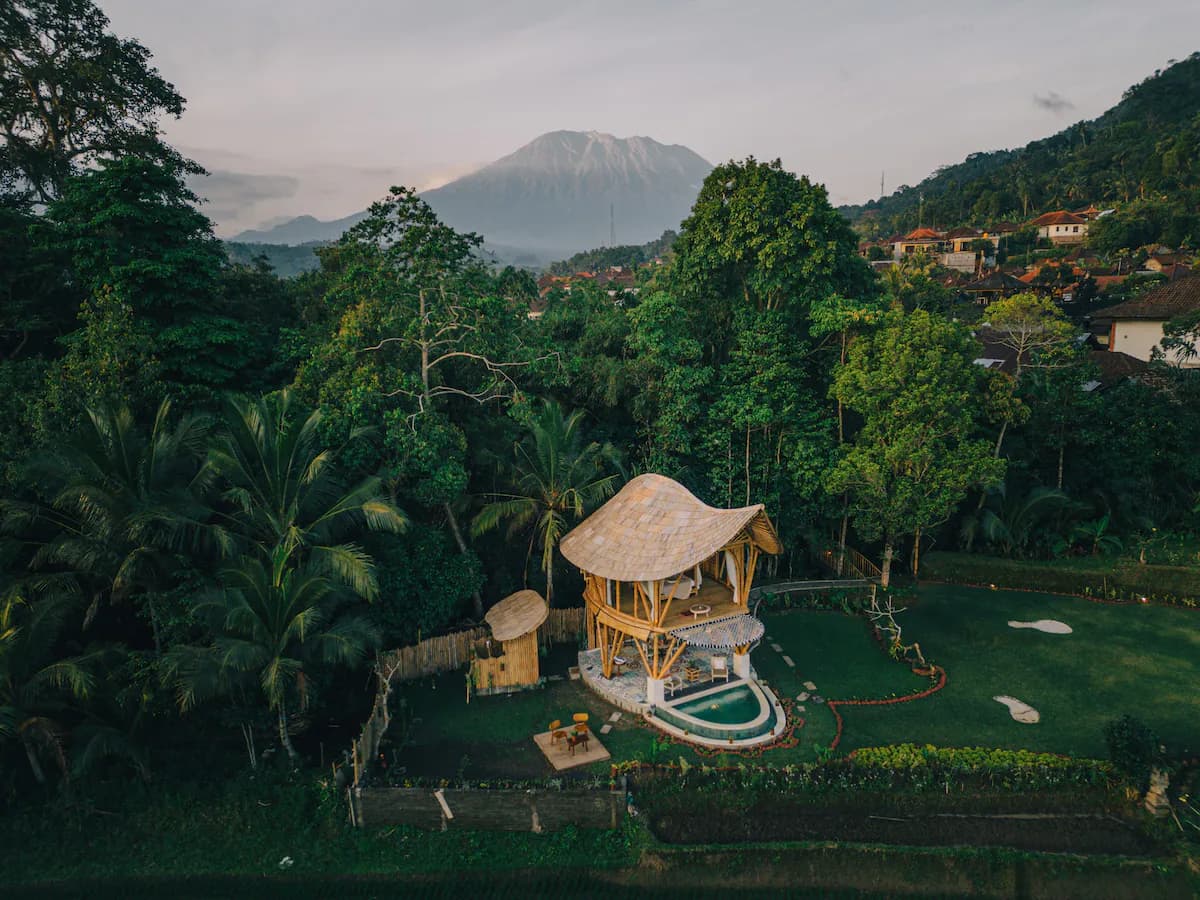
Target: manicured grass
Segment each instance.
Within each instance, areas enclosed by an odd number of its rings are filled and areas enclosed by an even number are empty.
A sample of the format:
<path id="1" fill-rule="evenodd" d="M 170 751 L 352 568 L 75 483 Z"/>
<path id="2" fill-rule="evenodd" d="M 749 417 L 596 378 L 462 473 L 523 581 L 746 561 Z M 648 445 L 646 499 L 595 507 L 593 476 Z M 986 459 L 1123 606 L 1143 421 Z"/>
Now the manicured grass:
<path id="1" fill-rule="evenodd" d="M 901 616 L 907 640 L 918 640 L 928 657 L 948 670 L 948 685 L 941 692 L 917 702 L 881 707 L 841 707 L 846 725 L 842 748 L 911 742 L 946 746 L 979 746 L 1029 749 L 1104 758 L 1103 724 L 1127 712 L 1146 721 L 1174 753 L 1196 753 L 1200 742 L 1200 612 L 1144 605 L 1110 605 L 1054 595 L 937 585 L 920 588 L 918 603 Z M 991 698 L 996 695 L 1014 696 L 1039 710 L 1041 723 L 1030 725 L 1014 722 L 1004 707 Z M 1008 620 L 1029 620 L 1059 619 L 1075 629 L 1069 636 L 1009 628 Z"/>
<path id="2" fill-rule="evenodd" d="M 846 729 L 839 749 L 902 743 L 1018 748 L 1104 758 L 1104 723 L 1127 712 L 1145 720 L 1176 754 L 1200 750 L 1200 612 L 1154 606 L 1110 605 L 1054 595 L 933 585 L 920 588 L 917 602 L 900 616 L 907 640 L 918 640 L 928 657 L 948 671 L 947 688 L 929 698 L 886 706 L 841 706 Z M 413 730 L 413 741 L 396 759 L 414 775 L 537 778 L 551 773 L 530 738 L 550 722 L 586 710 L 596 731 L 614 709 L 577 682 L 561 681 L 540 690 L 503 697 L 476 698 L 467 706 L 460 673 L 405 688 L 418 721 Z M 751 657 L 758 672 L 779 696 L 795 699 L 809 679 L 826 699 L 878 699 L 915 693 L 930 684 L 891 659 L 871 640 L 865 620 L 832 612 L 791 611 L 764 615 L 769 635 Z M 627 712 L 602 739 L 615 760 L 676 760 L 729 765 L 735 758 L 702 756 L 681 745 L 661 745 L 658 733 Z M 834 738 L 834 719 L 827 706 L 808 702 L 798 715 L 804 719 L 799 747 L 766 751 L 756 761 L 767 766 L 809 761 Z M 1038 710 L 1042 720 L 1035 725 L 1018 724 L 992 696 L 1013 695 Z M 1075 630 L 1068 636 L 1008 628 L 1007 620 L 1061 619 Z M 566 647 L 547 660 L 543 671 L 564 673 L 574 656 Z M 596 764 L 588 774 L 604 774 L 607 764 Z"/>
<path id="3" fill-rule="evenodd" d="M 558 681 L 539 689 L 507 695 L 466 698 L 462 673 L 450 673 L 404 687 L 403 694 L 414 718 L 410 741 L 391 758 L 392 764 L 405 767 L 407 774 L 482 779 L 493 777 L 538 778 L 553 772 L 531 740 L 534 733 L 545 730 L 551 720 L 569 721 L 574 712 L 588 712 L 596 733 L 615 709 L 578 682 Z M 865 620 L 836 613 L 791 612 L 765 615 L 768 637 L 751 656 L 759 675 L 779 697 L 795 699 L 809 680 L 816 684 L 818 693 L 826 697 L 881 696 L 916 692 L 929 684 L 888 658 L 870 638 Z M 614 760 L 676 761 L 722 765 L 736 762 L 736 757 L 701 755 L 682 744 L 664 744 L 662 734 L 626 711 L 608 734 L 598 736 Z M 809 701 L 797 715 L 804 720 L 797 747 L 766 750 L 756 761 L 766 765 L 784 765 L 816 760 L 818 748 L 828 747 L 835 733 L 834 717 L 826 706 Z M 564 674 L 574 661 L 574 649 L 560 648 L 542 661 L 543 674 Z M 606 762 L 576 772 L 599 775 L 609 772 Z M 790 657 L 796 665 L 789 668 L 782 657 Z M 771 643 L 779 643 L 783 652 L 771 650 Z"/>

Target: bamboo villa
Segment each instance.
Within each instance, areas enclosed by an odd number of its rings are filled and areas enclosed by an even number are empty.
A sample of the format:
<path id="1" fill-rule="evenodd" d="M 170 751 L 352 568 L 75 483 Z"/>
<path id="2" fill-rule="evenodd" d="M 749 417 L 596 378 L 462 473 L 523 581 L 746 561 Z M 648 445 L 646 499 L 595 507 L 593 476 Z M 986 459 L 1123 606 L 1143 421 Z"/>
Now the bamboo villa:
<path id="1" fill-rule="evenodd" d="M 734 509 L 710 508 L 677 482 L 655 473 L 637 476 L 561 541 L 561 553 L 584 574 L 585 624 L 589 649 L 580 654 L 580 674 L 589 687 L 616 705 L 641 714 L 659 728 L 697 743 L 715 746 L 746 746 L 770 741 L 784 729 L 783 709 L 768 688 L 756 680 L 749 654 L 766 633 L 762 622 L 752 615 L 749 599 L 759 555 L 780 553 L 779 539 L 761 504 Z"/>

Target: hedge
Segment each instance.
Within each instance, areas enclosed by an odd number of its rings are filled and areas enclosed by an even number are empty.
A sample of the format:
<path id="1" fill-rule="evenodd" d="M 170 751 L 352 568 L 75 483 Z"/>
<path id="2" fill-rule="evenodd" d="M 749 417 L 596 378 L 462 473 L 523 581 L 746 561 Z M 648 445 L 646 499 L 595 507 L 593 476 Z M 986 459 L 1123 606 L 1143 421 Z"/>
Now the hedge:
<path id="1" fill-rule="evenodd" d="M 925 555 L 921 570 L 921 579 L 957 583 L 994 585 L 1002 588 L 1077 595 L 1112 601 L 1137 601 L 1145 598 L 1151 602 L 1195 608 L 1200 606 L 1200 568 L 1142 564 L 1125 560 L 1115 561 L 1108 570 L 1069 561 L 1018 560 L 974 554 L 947 552 L 935 552 Z"/>
<path id="2" fill-rule="evenodd" d="M 638 789 L 714 791 L 718 793 L 744 791 L 786 794 L 796 792 L 815 794 L 867 791 L 948 791 L 952 784 L 959 790 L 1043 791 L 1057 788 L 1091 786 L 1106 789 L 1116 788 L 1120 780 L 1110 763 L 1046 753 L 982 748 L 943 748 L 904 744 L 856 750 L 848 757 L 774 768 L 693 766 L 681 761 L 679 765 L 651 765 L 632 762 L 615 764 L 612 771 L 632 777 Z"/>

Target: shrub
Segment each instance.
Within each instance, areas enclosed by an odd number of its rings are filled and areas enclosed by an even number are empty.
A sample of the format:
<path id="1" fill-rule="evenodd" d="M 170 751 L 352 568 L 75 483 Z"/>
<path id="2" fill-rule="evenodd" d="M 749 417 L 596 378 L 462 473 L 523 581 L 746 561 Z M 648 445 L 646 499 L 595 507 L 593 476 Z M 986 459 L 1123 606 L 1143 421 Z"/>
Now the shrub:
<path id="1" fill-rule="evenodd" d="M 1098 567 L 1092 559 L 1077 561 L 1035 561 L 1006 559 L 978 554 L 938 552 L 926 555 L 922 567 L 923 577 L 932 580 L 970 584 L 990 584 L 1010 589 L 1081 595 L 1111 600 L 1136 601 L 1143 597 L 1156 602 L 1195 608 L 1200 598 L 1200 567 L 1140 565 L 1135 562 L 1121 561 Z"/>
<path id="2" fill-rule="evenodd" d="M 1103 729 L 1110 759 L 1115 769 L 1124 775 L 1142 791 L 1148 787 L 1151 768 L 1162 759 L 1162 754 L 1157 736 L 1144 722 L 1128 714 L 1107 723 Z"/>

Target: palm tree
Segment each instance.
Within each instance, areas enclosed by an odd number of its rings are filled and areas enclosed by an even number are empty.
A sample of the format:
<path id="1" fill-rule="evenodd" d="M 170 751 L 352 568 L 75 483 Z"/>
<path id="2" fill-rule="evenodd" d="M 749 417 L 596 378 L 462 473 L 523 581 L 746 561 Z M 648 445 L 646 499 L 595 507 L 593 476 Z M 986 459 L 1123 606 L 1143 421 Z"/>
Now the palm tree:
<path id="1" fill-rule="evenodd" d="M 354 586 L 323 570 L 315 558 L 297 566 L 286 543 L 280 543 L 270 557 L 251 556 L 221 573 L 222 589 L 196 611 L 208 622 L 215 639 L 207 647 L 175 647 L 166 659 L 167 678 L 174 683 L 180 708 L 187 710 L 203 699 L 256 683 L 277 717 L 280 742 L 294 764 L 298 758 L 288 731 L 289 702 L 293 699 L 301 710 L 307 705 L 308 681 L 313 667 L 323 665 L 355 665 L 379 642 L 377 632 L 364 617 L 341 609 L 345 601 L 362 596 Z"/>
<path id="2" fill-rule="evenodd" d="M 969 549 L 977 533 L 1007 556 L 1024 556 L 1036 536 L 1038 527 L 1052 514 L 1060 511 L 1071 504 L 1068 496 L 1060 490 L 1038 486 L 1024 493 L 1010 492 L 1004 483 L 988 496 L 989 502 L 974 516 L 965 517 L 962 528 L 963 538 Z"/>
<path id="3" fill-rule="evenodd" d="M 349 486 L 338 477 L 335 451 L 324 446 L 319 434 L 321 413 L 301 410 L 289 389 L 254 400 L 231 399 L 227 403 L 221 429 L 209 453 L 208 469 L 225 484 L 222 496 L 234 508 L 228 527 L 261 557 L 275 559 L 282 547 L 285 568 L 313 564 L 318 570 L 328 572 L 349 583 L 366 599 L 373 600 L 378 590 L 369 558 L 358 545 L 342 539 L 362 528 L 399 534 L 408 527 L 407 517 L 384 495 L 380 478 L 370 477 Z M 367 430 L 356 430 L 346 443 L 362 439 Z"/>
<path id="4" fill-rule="evenodd" d="M 34 483 L 49 486 L 47 503 L 3 503 L 6 529 L 49 529 L 32 556 L 31 569 L 51 569 L 76 580 L 79 590 L 92 598 L 84 623 L 93 619 L 102 601 L 140 600 L 148 611 L 156 652 L 161 653 L 161 629 L 155 598 L 176 582 L 182 558 L 210 544 L 227 544 L 223 529 L 210 525 L 211 511 L 203 501 L 207 478 L 201 462 L 208 433 L 206 421 L 190 416 L 170 425 L 170 402 L 163 401 L 148 432 L 140 426 L 129 409 L 101 407 L 87 410 L 87 424 L 36 462 L 31 473 Z"/>
<path id="5" fill-rule="evenodd" d="M 0 739 L 17 740 L 23 748 L 35 779 L 41 784 L 47 782 L 41 759 L 50 755 L 65 776 L 68 770 L 62 739 L 65 729 L 60 720 L 70 701 L 87 699 L 95 684 L 94 668 L 104 654 L 105 650 L 94 650 L 81 655 L 55 658 L 55 651 L 64 620 L 71 607 L 70 597 L 59 594 L 48 595 L 31 604 L 18 592 L 10 590 L 0 602 Z"/>
<path id="6" fill-rule="evenodd" d="M 542 570 L 545 574 L 547 601 L 552 603 L 554 556 L 559 542 L 572 522 L 582 519 L 586 512 L 613 493 L 621 475 L 605 471 L 620 467 L 617 453 L 610 443 L 585 442 L 581 425 L 584 413 L 578 409 L 566 416 L 558 403 L 547 399 L 533 415 L 526 436 L 514 446 L 512 463 L 508 467 L 509 492 L 492 494 L 472 522 L 472 534 L 479 535 L 494 529 L 507 520 L 510 538 L 528 529 L 529 535 L 526 568 L 536 546 L 540 546 Z"/>
<path id="7" fill-rule="evenodd" d="M 306 706 L 309 671 L 317 664 L 355 664 L 377 641 L 376 631 L 360 616 L 341 611 L 347 602 L 376 600 L 379 590 L 372 558 L 348 537 L 364 529 L 396 533 L 405 530 L 409 521 L 382 492 L 380 479 L 372 477 L 348 486 L 339 476 L 334 451 L 323 446 L 319 436 L 320 413 L 302 410 L 287 390 L 255 400 L 228 400 L 219 433 L 210 450 L 206 470 L 223 485 L 221 495 L 232 510 L 227 526 L 243 547 L 239 561 L 220 574 L 221 589 L 195 611 L 214 637 L 206 645 L 177 647 L 168 655 L 166 673 L 184 710 L 207 697 L 257 686 L 278 718 L 280 740 L 292 761 L 297 759 L 287 728 L 289 703 Z M 356 431 L 349 440 L 359 440 L 365 432 Z"/>

